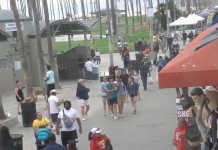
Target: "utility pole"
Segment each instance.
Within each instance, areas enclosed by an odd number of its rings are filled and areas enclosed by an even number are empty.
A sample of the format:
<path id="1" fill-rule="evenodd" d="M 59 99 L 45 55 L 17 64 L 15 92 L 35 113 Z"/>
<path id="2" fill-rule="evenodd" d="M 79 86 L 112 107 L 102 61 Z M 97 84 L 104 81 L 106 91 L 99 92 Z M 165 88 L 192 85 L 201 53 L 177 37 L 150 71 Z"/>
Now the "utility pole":
<path id="1" fill-rule="evenodd" d="M 127 0 L 124 0 L 125 8 L 125 17 L 126 31 L 126 35 L 128 35 L 129 31 L 128 26 L 128 22 L 127 9 L 127 4 L 128 6 Z"/>
<path id="2" fill-rule="evenodd" d="M 150 41 L 151 51 L 155 50 L 153 48 L 153 17 L 149 17 L 150 31 Z M 149 0 L 149 7 L 153 9 L 152 2 L 152 0 Z"/>
<path id="3" fill-rule="evenodd" d="M 166 17 L 167 21 L 167 34 L 169 34 L 169 22 L 168 9 L 168 0 L 165 0 L 166 4 L 166 15 L 167 19 Z"/>
<path id="4" fill-rule="evenodd" d="M 172 21 L 176 21 L 176 5 L 175 0 L 173 0 L 172 3 L 173 3 L 174 13 L 174 20 Z M 176 31 L 176 26 L 174 28 Z"/>
<path id="5" fill-rule="evenodd" d="M 115 47 L 117 47 L 117 30 L 116 17 L 117 17 L 115 12 L 116 10 L 115 9 L 115 5 L 114 0 L 111 0 L 111 7 L 112 17 L 113 29 L 114 35 Z"/>
<path id="6" fill-rule="evenodd" d="M 110 64 L 114 64 L 113 57 L 112 43 L 111 36 L 111 32 L 110 17 L 110 11 L 109 4 L 109 0 L 106 0 L 107 15 L 107 19 L 108 31 L 108 37 L 109 51 L 110 60 Z"/>
<path id="7" fill-rule="evenodd" d="M 147 0 L 144 0 L 144 4 L 145 14 L 145 23 L 146 21 L 146 16 L 147 4 Z"/>

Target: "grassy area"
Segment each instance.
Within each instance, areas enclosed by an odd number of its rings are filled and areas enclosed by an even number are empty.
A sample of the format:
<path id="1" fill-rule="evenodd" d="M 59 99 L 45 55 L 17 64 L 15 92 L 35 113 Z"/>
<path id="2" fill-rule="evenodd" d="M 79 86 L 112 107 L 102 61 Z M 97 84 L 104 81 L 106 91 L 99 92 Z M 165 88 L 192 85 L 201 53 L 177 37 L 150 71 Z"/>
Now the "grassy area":
<path id="1" fill-rule="evenodd" d="M 129 48 L 130 51 L 133 51 L 134 49 L 134 42 L 136 42 L 141 38 L 145 38 L 145 40 L 149 40 L 149 32 L 145 31 L 147 32 L 137 32 L 133 34 L 129 34 L 131 35 L 129 37 L 125 36 L 124 35 L 124 40 L 128 42 L 129 44 L 128 48 Z M 102 54 L 109 53 L 108 40 L 107 38 L 102 38 L 104 39 L 99 39 L 95 40 L 95 45 L 93 47 L 94 49 L 98 48 Z M 68 43 L 69 42 L 56 42 L 56 48 L 57 52 L 65 52 L 69 50 Z M 71 44 L 72 47 L 75 47 L 79 45 L 84 45 L 84 41 L 72 41 Z M 90 41 L 87 41 L 87 44 L 90 45 L 91 45 Z M 113 50 L 116 50 L 115 46 L 113 46 Z M 114 43 L 113 41 L 113 45 L 115 45 Z"/>

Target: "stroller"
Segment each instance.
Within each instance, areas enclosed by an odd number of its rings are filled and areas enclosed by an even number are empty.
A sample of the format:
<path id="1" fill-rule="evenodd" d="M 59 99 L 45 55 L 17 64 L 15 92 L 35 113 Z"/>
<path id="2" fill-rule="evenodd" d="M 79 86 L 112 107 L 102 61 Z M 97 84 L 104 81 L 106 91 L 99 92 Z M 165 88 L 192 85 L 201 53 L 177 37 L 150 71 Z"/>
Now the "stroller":
<path id="1" fill-rule="evenodd" d="M 36 137 L 36 142 L 37 150 L 41 150 L 45 148 L 49 143 L 48 139 L 47 141 L 48 135 L 52 132 L 48 129 L 46 128 L 42 128 L 38 130 L 35 135 Z"/>

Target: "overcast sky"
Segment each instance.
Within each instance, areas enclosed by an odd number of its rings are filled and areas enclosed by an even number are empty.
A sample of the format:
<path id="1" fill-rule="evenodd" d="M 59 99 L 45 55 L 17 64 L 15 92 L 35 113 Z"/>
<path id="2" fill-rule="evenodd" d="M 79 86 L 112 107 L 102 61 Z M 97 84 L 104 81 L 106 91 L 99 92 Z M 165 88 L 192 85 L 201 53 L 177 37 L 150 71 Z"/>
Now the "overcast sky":
<path id="1" fill-rule="evenodd" d="M 1 5 L 2 9 L 6 9 L 8 8 L 7 4 L 8 5 L 10 0 L 0 0 Z M 116 0 L 119 1 L 117 4 L 118 9 L 123 10 L 124 10 L 124 4 L 123 0 Z M 55 14 L 58 15 L 58 11 L 57 2 L 60 0 L 53 0 L 54 4 Z M 78 11 L 81 17 L 82 12 L 81 14 L 81 0 L 76 0 L 78 5 Z M 102 10 L 103 9 L 107 8 L 106 7 L 106 0 L 100 0 Z M 142 11 L 143 13 L 145 9 L 144 6 L 144 0 L 139 0 L 141 1 Z M 88 4 L 89 13 L 91 12 L 90 5 L 90 0 L 87 0 Z M 156 6 L 157 4 L 157 0 L 153 0 L 153 6 Z M 48 2 L 48 6 L 50 6 L 51 0 L 47 0 Z M 135 1 L 136 3 L 136 0 L 132 0 L 134 1 L 134 7 L 136 6 Z M 86 0 L 84 0 L 85 4 L 86 6 Z M 20 5 L 18 5 L 18 8 L 20 8 Z M 61 0 L 64 1 L 66 0 Z M 94 3 L 94 0 L 93 1 Z M 50 10 L 50 7 L 49 8 Z"/>

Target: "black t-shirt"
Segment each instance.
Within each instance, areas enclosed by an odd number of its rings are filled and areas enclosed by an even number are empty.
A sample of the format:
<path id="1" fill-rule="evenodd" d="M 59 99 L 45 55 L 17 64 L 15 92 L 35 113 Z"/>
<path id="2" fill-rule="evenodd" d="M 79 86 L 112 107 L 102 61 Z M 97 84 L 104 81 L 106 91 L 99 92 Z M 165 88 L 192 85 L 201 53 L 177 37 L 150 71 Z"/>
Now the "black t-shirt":
<path id="1" fill-rule="evenodd" d="M 128 81 L 129 75 L 127 74 L 122 74 L 120 77 L 124 85 L 127 86 L 128 85 Z"/>
<path id="2" fill-rule="evenodd" d="M 82 68 L 84 68 L 85 61 L 83 57 L 79 57 L 78 60 L 78 62 L 82 62 L 84 63 L 79 63 L 79 67 Z"/>

